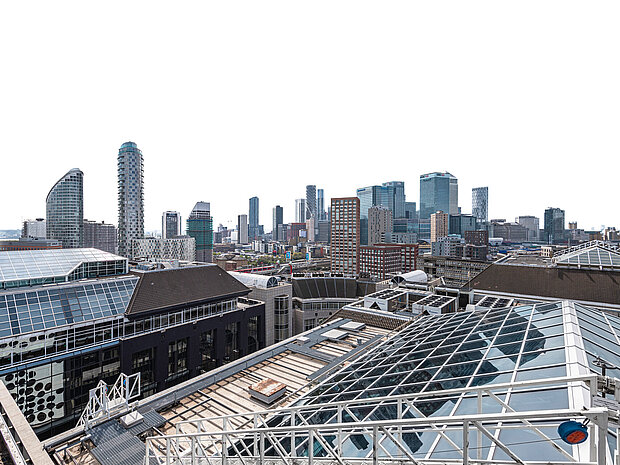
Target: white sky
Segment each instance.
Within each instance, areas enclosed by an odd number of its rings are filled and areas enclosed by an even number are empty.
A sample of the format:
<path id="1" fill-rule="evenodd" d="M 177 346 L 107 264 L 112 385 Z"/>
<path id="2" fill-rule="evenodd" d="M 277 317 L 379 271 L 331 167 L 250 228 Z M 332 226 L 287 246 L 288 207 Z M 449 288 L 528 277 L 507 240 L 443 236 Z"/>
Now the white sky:
<path id="1" fill-rule="evenodd" d="M 406 182 L 407 200 L 418 201 L 420 173 L 447 170 L 459 178 L 461 208 L 471 212 L 471 187 L 489 185 L 491 218 L 531 214 L 541 217 L 546 206 L 559 206 L 582 227 L 620 225 L 618 198 L 620 103 L 620 2 L 524 1 L 389 2 L 289 1 L 275 2 L 252 1 L 198 2 L 2 2 L 0 17 L 0 229 L 18 229 L 21 219 L 45 216 L 45 198 L 53 183 L 74 166 L 85 172 L 85 218 L 117 223 L 116 156 L 121 143 L 134 140 L 144 153 L 146 230 L 160 229 L 163 210 L 179 210 L 185 219 L 196 201 L 210 201 L 216 226 L 247 212 L 249 197 L 260 196 L 260 221 L 270 231 L 274 204 L 283 205 L 285 222 L 294 220 L 294 199 L 304 197 L 306 183 L 324 188 L 327 197 L 355 195 L 355 188 L 399 179 Z"/>

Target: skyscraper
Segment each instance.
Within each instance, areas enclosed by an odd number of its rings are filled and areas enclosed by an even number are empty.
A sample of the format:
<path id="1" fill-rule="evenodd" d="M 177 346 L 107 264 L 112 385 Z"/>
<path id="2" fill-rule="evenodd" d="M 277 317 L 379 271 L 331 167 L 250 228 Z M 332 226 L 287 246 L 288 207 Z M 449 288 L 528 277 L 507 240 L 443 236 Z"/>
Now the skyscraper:
<path id="1" fill-rule="evenodd" d="M 118 245 L 119 255 L 127 257 L 130 252 L 129 247 L 131 239 L 143 238 L 144 230 L 143 157 L 135 142 L 127 142 L 121 145 L 118 155 Z"/>
<path id="2" fill-rule="evenodd" d="M 248 225 L 248 216 L 244 214 L 242 215 L 238 215 L 238 219 L 237 232 L 238 232 L 237 241 L 240 244 L 248 244 L 249 240 Z"/>
<path id="3" fill-rule="evenodd" d="M 258 238 L 259 232 L 259 198 L 255 196 L 249 199 L 249 239 L 254 240 Z"/>
<path id="4" fill-rule="evenodd" d="M 213 258 L 213 220 L 210 213 L 210 203 L 201 201 L 196 203 L 186 222 L 186 234 L 195 239 L 195 255 L 197 261 L 202 262 L 211 263 Z"/>
<path id="5" fill-rule="evenodd" d="M 406 217 L 405 210 L 405 186 L 404 182 L 400 181 L 390 181 L 382 184 L 382 187 L 388 188 L 387 195 L 388 195 L 392 205 L 391 208 L 394 219 Z M 385 205 L 389 208 L 391 206 Z"/>
<path id="6" fill-rule="evenodd" d="M 371 246 L 382 242 L 382 234 L 393 232 L 393 222 L 392 211 L 385 207 L 381 206 L 374 206 L 368 209 L 368 244 Z"/>
<path id="7" fill-rule="evenodd" d="M 273 208 L 273 223 L 272 236 L 272 240 L 280 240 L 279 232 L 283 223 L 283 208 L 278 205 Z"/>
<path id="8" fill-rule="evenodd" d="M 324 190 L 322 189 L 318 189 L 317 192 L 317 208 L 318 220 L 323 222 L 326 218 L 325 206 L 324 199 Z"/>
<path id="9" fill-rule="evenodd" d="M 57 181 L 48 194 L 46 201 L 46 235 L 48 239 L 60 241 L 63 248 L 78 248 L 83 247 L 84 240 L 83 219 L 83 172 L 75 167 Z"/>
<path id="10" fill-rule="evenodd" d="M 478 219 L 478 222 L 488 223 L 488 187 L 479 187 L 472 189 L 472 215 Z"/>
<path id="11" fill-rule="evenodd" d="M 544 232 L 547 243 L 552 244 L 564 242 L 565 238 L 565 211 L 559 208 L 554 208 L 550 207 L 544 211 Z"/>
<path id="12" fill-rule="evenodd" d="M 448 236 L 449 232 L 449 215 L 440 211 L 431 214 L 430 223 L 431 236 L 430 239 L 431 243 L 436 242 L 439 238 Z"/>
<path id="13" fill-rule="evenodd" d="M 306 185 L 306 216 L 304 220 L 308 219 L 312 216 L 317 217 L 317 202 L 316 185 Z"/>
<path id="14" fill-rule="evenodd" d="M 295 222 L 298 223 L 305 223 L 306 219 L 306 199 L 296 199 L 295 202 Z"/>
<path id="15" fill-rule="evenodd" d="M 181 235 L 181 217 L 179 213 L 175 211 L 165 211 L 162 216 L 162 239 L 173 238 L 173 237 Z"/>
<path id="16" fill-rule="evenodd" d="M 448 172 L 441 173 L 437 172 L 420 175 L 420 219 L 428 219 L 433 212 L 442 211 L 449 214 L 458 214 L 458 179 Z"/>
<path id="17" fill-rule="evenodd" d="M 358 274 L 359 270 L 360 238 L 360 200 L 356 197 L 349 197 L 345 198 L 331 198 L 331 271 L 335 273 L 342 273 L 349 276 Z"/>

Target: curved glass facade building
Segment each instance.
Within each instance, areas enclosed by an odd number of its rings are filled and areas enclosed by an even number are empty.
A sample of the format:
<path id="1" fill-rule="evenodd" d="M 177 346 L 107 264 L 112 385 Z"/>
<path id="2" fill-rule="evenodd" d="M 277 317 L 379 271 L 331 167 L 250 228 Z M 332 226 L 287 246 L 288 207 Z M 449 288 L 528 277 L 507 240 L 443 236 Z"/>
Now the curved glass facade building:
<path id="1" fill-rule="evenodd" d="M 83 172 L 75 167 L 59 179 L 49 192 L 46 201 L 46 238 L 60 241 L 63 248 L 78 248 L 83 247 L 84 238 L 83 227 Z"/>
<path id="2" fill-rule="evenodd" d="M 118 250 L 120 256 L 129 257 L 130 240 L 143 238 L 144 232 L 143 155 L 134 142 L 127 142 L 121 145 L 118 155 L 118 211 L 119 215 L 118 224 Z"/>

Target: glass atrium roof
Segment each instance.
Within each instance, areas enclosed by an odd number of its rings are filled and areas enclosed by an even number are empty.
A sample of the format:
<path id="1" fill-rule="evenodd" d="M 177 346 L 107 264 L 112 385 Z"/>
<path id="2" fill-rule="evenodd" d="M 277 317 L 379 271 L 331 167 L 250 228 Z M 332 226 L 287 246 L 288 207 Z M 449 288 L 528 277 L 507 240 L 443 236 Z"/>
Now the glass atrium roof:
<path id="1" fill-rule="evenodd" d="M 100 318 L 117 316 L 125 312 L 139 278 L 131 276 L 96 281 L 54 286 L 48 288 L 40 287 L 33 291 L 23 292 L 0 293 L 0 337 L 15 336 L 34 331 L 46 330 L 67 324 L 84 322 Z"/>
<path id="2" fill-rule="evenodd" d="M 79 266 L 84 263 L 119 261 L 126 261 L 125 258 L 93 248 L 74 249 L 32 250 L 20 251 L 6 251 L 0 253 L 0 284 L 6 282 L 32 280 L 47 278 L 66 277 Z"/>
<path id="3" fill-rule="evenodd" d="M 590 407 L 589 391 L 584 388 L 572 388 L 566 382 L 519 389 L 516 382 L 587 375 L 601 371 L 591 363 L 595 356 L 600 356 L 612 365 L 620 366 L 620 319 L 571 302 L 559 302 L 506 308 L 499 308 L 422 317 L 374 349 L 365 353 L 299 400 L 298 404 L 309 406 L 317 403 L 317 408 L 304 415 L 310 424 L 336 423 L 337 412 L 329 403 L 406 395 L 435 395 L 448 389 L 464 389 L 459 393 L 414 401 L 408 411 L 410 417 L 454 416 L 477 413 L 477 396 L 466 391 L 470 388 L 489 387 L 503 383 L 513 383 L 482 397 L 482 413 L 497 413 Z M 460 458 L 444 435 L 432 432 L 411 435 L 406 441 L 414 457 L 430 459 Z M 561 460 L 560 451 L 549 441 L 532 447 L 525 431 L 517 428 L 501 430 L 500 439 L 506 443 L 514 444 L 520 458 L 531 460 Z M 366 408 L 352 408 L 344 414 L 344 421 L 374 421 L 395 418 L 395 403 Z M 344 445 L 348 455 L 368 455 L 372 445 L 361 436 L 350 436 Z M 488 459 L 507 459 L 503 452 L 487 446 Z M 285 415 L 270 420 L 270 426 L 286 425 L 289 420 Z M 558 438 L 554 428 L 540 428 L 550 438 Z M 608 370 L 606 375 L 620 377 L 620 371 Z M 570 447 L 557 440 L 556 444 L 570 452 Z M 461 441 L 458 435 L 449 439 L 457 443 Z"/>
<path id="4" fill-rule="evenodd" d="M 557 265 L 584 267 L 607 268 L 620 268 L 620 253 L 597 242 L 588 247 L 575 247 L 574 250 L 567 251 L 553 259 Z"/>

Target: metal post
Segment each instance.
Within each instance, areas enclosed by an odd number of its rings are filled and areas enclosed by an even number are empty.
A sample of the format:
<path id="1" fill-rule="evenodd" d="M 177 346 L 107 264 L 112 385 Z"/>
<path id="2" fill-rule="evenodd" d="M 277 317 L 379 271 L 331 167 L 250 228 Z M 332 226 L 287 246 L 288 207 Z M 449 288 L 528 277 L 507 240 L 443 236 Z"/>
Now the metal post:
<path id="1" fill-rule="evenodd" d="M 295 430 L 291 431 L 291 457 L 297 457 L 296 444 L 296 439 Z M 296 411 L 292 409 L 291 414 L 291 426 L 296 426 Z"/>
<path id="2" fill-rule="evenodd" d="M 477 428 L 477 459 L 480 460 L 482 459 L 482 445 L 483 447 L 482 440 L 483 440 L 482 436 L 482 432 L 481 430 Z M 480 414 L 482 413 L 482 392 L 483 391 L 479 390 L 477 396 L 477 413 Z"/>
<path id="3" fill-rule="evenodd" d="M 342 456 L 342 429 L 338 429 L 337 436 L 337 448 L 336 448 L 338 456 Z M 340 425 L 341 424 L 343 419 L 342 416 L 343 407 L 342 404 L 338 404 L 337 417 L 337 421 Z"/>
<path id="4" fill-rule="evenodd" d="M 311 427 L 309 430 L 308 443 L 308 449 L 309 465 L 313 465 L 314 461 L 314 431 Z"/>
<path id="5" fill-rule="evenodd" d="M 373 429 L 373 433 L 372 437 L 373 443 L 373 455 L 372 457 L 373 461 L 373 465 L 378 465 L 378 427 L 374 425 Z"/>
<path id="6" fill-rule="evenodd" d="M 260 432 L 259 444 L 260 462 L 259 462 L 261 465 L 264 464 L 265 456 L 265 451 L 264 436 L 264 432 Z"/>
<path id="7" fill-rule="evenodd" d="M 607 442 L 608 420 L 608 413 L 605 413 L 600 416 L 597 431 L 598 440 L 597 455 L 597 463 L 600 465 L 606 465 Z"/>
<path id="8" fill-rule="evenodd" d="M 227 433 L 223 432 L 221 437 L 222 449 L 222 465 L 227 465 L 228 461 L 228 456 L 226 438 L 226 434 Z"/>
<path id="9" fill-rule="evenodd" d="M 469 423 L 468 421 L 464 421 L 463 426 L 463 442 L 462 446 L 463 458 L 463 465 L 468 465 L 469 461 Z"/>

